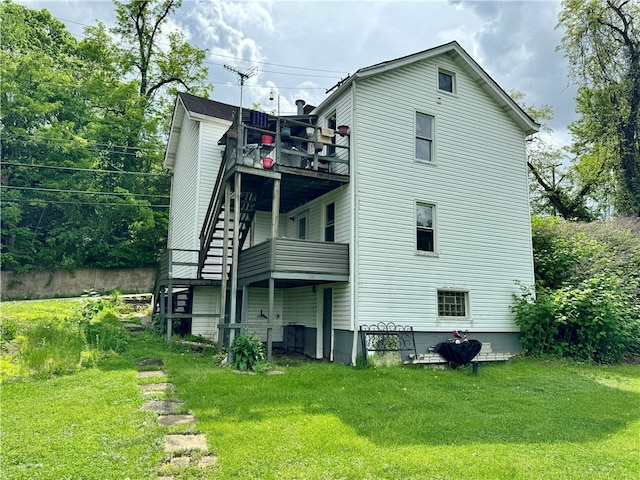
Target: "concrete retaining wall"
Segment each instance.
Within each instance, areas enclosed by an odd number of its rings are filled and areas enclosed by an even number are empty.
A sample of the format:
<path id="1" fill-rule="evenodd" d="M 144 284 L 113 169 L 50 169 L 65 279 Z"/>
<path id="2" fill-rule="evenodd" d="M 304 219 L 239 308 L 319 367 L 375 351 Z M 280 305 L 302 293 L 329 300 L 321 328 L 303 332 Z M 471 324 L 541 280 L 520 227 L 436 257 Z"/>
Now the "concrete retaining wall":
<path id="1" fill-rule="evenodd" d="M 0 272 L 1 300 L 20 299 L 32 299 L 79 296 L 86 290 L 93 289 L 99 293 L 110 291 L 116 289 L 123 293 L 147 293 L 152 291 L 155 281 L 156 269 L 119 269 L 109 270 L 88 269 L 72 271 L 30 272 L 22 274 L 17 274 L 10 272 Z"/>

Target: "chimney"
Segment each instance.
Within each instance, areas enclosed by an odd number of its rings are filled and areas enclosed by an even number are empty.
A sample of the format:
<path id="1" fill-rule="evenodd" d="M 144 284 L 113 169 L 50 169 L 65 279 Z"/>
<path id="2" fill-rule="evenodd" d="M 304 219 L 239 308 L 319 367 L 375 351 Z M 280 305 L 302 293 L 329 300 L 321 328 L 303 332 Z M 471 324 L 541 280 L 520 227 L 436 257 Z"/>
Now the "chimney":
<path id="1" fill-rule="evenodd" d="M 300 99 L 299 99 L 295 101 L 295 103 L 297 107 L 297 115 L 303 115 L 304 113 L 304 106 L 306 102 L 304 100 Z"/>

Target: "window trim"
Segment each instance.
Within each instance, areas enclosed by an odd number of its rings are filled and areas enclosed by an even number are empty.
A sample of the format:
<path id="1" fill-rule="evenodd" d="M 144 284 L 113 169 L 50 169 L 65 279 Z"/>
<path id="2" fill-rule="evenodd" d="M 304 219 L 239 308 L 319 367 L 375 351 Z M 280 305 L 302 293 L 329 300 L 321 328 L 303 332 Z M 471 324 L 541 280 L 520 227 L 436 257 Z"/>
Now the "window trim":
<path id="1" fill-rule="evenodd" d="M 434 165 L 436 164 L 436 139 L 435 141 L 436 134 L 435 130 L 436 122 L 436 116 L 419 110 L 414 110 L 414 159 L 415 161 L 423 164 Z M 422 137 L 418 136 L 418 117 L 421 116 L 429 118 L 431 122 L 431 138 Z M 430 141 L 430 160 L 418 158 L 417 139 Z"/>
<path id="2" fill-rule="evenodd" d="M 439 321 L 464 322 L 471 322 L 471 297 L 469 289 L 464 288 L 446 287 L 436 289 L 436 316 Z M 464 295 L 464 302 L 465 316 L 449 316 L 440 314 L 440 294 L 452 293 Z"/>
<path id="3" fill-rule="evenodd" d="M 420 200 L 414 200 L 414 220 L 413 224 L 414 234 L 414 248 L 416 255 L 425 256 L 438 256 L 438 223 L 437 225 L 438 219 L 437 204 L 433 202 L 428 202 Z M 433 242 L 433 251 L 427 250 L 422 250 L 418 249 L 418 231 L 419 231 L 417 215 L 418 206 L 422 206 L 431 207 L 432 211 L 432 226 L 431 226 Z"/>
<path id="4" fill-rule="evenodd" d="M 309 213 L 308 209 L 298 213 L 295 218 L 296 222 L 296 238 L 302 240 L 309 240 Z M 304 238 L 300 238 L 300 223 L 303 218 L 305 222 L 305 234 Z"/>
<path id="5" fill-rule="evenodd" d="M 437 70 L 436 83 L 437 91 L 451 96 L 457 96 L 457 82 L 456 73 L 446 68 L 438 67 Z M 452 91 L 450 91 L 440 88 L 440 74 L 447 75 L 451 77 Z"/>
<path id="6" fill-rule="evenodd" d="M 336 206 L 336 201 L 331 201 L 323 204 L 323 226 L 322 235 L 323 241 L 327 242 L 331 242 L 335 243 L 336 233 L 336 215 L 337 211 Z M 329 224 L 327 210 L 330 205 L 333 205 L 333 219 L 331 224 Z M 333 240 L 327 240 L 327 229 L 333 227 Z"/>

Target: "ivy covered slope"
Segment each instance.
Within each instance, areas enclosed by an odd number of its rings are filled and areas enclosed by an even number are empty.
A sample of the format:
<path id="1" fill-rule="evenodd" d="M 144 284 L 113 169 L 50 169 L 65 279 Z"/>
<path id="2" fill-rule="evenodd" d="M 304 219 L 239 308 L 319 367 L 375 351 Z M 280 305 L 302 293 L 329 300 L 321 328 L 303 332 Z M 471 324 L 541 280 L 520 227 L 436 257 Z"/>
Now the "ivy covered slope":
<path id="1" fill-rule="evenodd" d="M 536 277 L 536 292 L 523 289 L 523 295 L 515 300 L 516 321 L 522 329 L 525 352 L 534 355 L 547 355 L 606 363 L 640 359 L 640 219 L 621 219 L 606 223 L 566 223 L 554 218 L 534 218 L 532 226 Z"/>
<path id="2" fill-rule="evenodd" d="M 0 4 L 1 27 L 0 63 L 2 114 L 2 198 L 1 265 L 3 270 L 13 270 L 138 267 L 154 265 L 157 254 L 166 242 L 170 180 L 162 168 L 163 138 L 169 104 L 178 87 L 206 95 L 204 52 L 189 46 L 179 34 L 170 35 L 170 47 L 159 49 L 158 36 L 181 4 L 175 0 L 115 3 L 118 25 L 111 31 L 101 24 L 86 28 L 83 40 L 77 40 L 46 10 L 38 11 L 4 0 Z"/>

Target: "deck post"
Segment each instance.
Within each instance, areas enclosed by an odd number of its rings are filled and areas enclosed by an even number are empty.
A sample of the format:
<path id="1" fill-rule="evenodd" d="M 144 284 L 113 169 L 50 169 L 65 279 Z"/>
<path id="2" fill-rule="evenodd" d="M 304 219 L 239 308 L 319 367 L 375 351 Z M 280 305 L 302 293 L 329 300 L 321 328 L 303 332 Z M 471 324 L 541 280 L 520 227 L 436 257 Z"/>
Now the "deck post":
<path id="1" fill-rule="evenodd" d="M 272 223 L 271 236 L 272 240 L 271 245 L 272 250 L 276 248 L 276 243 L 275 239 L 278 237 L 279 231 L 280 190 L 281 190 L 280 180 L 275 178 L 273 186 L 272 213 Z M 272 353 L 272 328 L 274 313 L 275 280 L 271 277 L 269 280 L 269 291 L 267 329 L 267 361 L 271 361 Z M 272 251 L 272 256 L 275 253 Z"/>
<path id="2" fill-rule="evenodd" d="M 231 239 L 232 243 L 232 255 L 230 280 L 231 278 L 230 306 L 229 310 L 230 336 L 229 345 L 232 346 L 235 336 L 235 330 L 234 325 L 236 322 L 237 300 L 237 290 L 238 284 L 237 273 L 238 269 L 239 247 L 240 226 L 241 212 L 241 173 L 235 173 L 234 192 L 233 234 Z"/>
<path id="3" fill-rule="evenodd" d="M 225 320 L 227 289 L 227 274 L 228 254 L 227 256 L 229 237 L 229 218 L 231 198 L 231 192 L 230 185 L 227 181 L 225 185 L 224 196 L 225 194 L 223 237 L 221 267 L 221 287 L 220 310 L 219 324 L 224 324 Z M 224 345 L 224 341 L 225 331 L 224 326 L 218 326 L 218 347 L 221 352 Z"/>
<path id="4" fill-rule="evenodd" d="M 173 310 L 173 284 L 172 279 L 173 275 L 172 268 L 172 252 L 170 249 L 168 252 L 168 271 L 167 275 L 168 279 L 168 283 L 167 290 L 168 300 L 167 304 L 168 310 L 166 320 L 167 318 L 167 325 L 166 338 L 167 342 L 171 341 L 172 332 Z"/>

